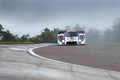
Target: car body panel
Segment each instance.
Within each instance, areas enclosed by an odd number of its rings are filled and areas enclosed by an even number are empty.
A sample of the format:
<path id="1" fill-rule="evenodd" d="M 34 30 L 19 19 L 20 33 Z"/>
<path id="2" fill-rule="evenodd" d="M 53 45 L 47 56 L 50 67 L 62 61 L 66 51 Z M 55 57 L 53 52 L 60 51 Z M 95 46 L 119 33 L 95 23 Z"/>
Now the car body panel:
<path id="1" fill-rule="evenodd" d="M 86 38 L 84 31 L 59 31 L 58 34 L 58 45 L 65 45 L 69 43 L 75 43 L 79 45 L 85 44 Z"/>

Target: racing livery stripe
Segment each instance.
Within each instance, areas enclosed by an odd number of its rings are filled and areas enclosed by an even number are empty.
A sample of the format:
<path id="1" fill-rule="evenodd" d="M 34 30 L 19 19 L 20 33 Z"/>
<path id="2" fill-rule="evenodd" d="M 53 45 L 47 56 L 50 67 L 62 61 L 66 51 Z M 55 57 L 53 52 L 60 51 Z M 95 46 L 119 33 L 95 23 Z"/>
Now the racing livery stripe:
<path id="1" fill-rule="evenodd" d="M 63 37 L 62 35 L 63 39 L 64 41 L 65 39 L 64 35 Z"/>
<path id="2" fill-rule="evenodd" d="M 82 40 L 83 39 L 83 35 L 81 35 L 80 39 Z"/>
<path id="3" fill-rule="evenodd" d="M 62 34 L 61 36 L 60 34 L 60 39 L 63 40 Z"/>
<path id="4" fill-rule="evenodd" d="M 80 34 L 79 37 L 78 39 L 80 39 Z"/>
<path id="5" fill-rule="evenodd" d="M 60 36 L 58 36 L 58 40 L 62 43 L 61 38 L 60 40 Z"/>
<path id="6" fill-rule="evenodd" d="M 84 41 L 85 37 L 85 35 L 79 35 L 79 38 L 77 38 L 83 40 L 80 42 Z"/>
<path id="7" fill-rule="evenodd" d="M 64 36 L 60 35 L 62 36 L 58 36 L 58 40 L 62 43 L 62 40 L 65 40 Z"/>
<path id="8" fill-rule="evenodd" d="M 83 35 L 82 42 L 85 38 L 85 35 Z"/>

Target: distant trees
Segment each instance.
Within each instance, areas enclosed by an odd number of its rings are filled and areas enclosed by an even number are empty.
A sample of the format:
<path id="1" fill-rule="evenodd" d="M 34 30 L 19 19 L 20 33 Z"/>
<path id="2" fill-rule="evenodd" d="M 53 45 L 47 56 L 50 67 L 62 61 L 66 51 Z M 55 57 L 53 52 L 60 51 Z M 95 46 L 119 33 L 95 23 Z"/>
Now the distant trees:
<path id="1" fill-rule="evenodd" d="M 89 30 L 90 31 L 86 32 L 86 37 L 87 41 L 86 39 L 87 43 L 99 43 L 103 41 L 103 38 L 101 33 L 100 30 L 95 29 L 97 28 L 89 28 Z"/>
<path id="2" fill-rule="evenodd" d="M 59 30 L 59 28 L 54 28 L 53 30 L 47 29 L 49 28 L 45 28 L 41 33 L 40 35 L 36 35 L 35 37 L 30 37 L 29 40 L 30 42 L 37 43 L 57 43 L 57 34 Z"/>
<path id="3" fill-rule="evenodd" d="M 120 42 L 120 18 L 116 18 L 118 19 L 115 19 L 114 24 L 113 23 L 112 29 L 106 29 L 104 32 L 104 41 L 107 42 Z"/>
<path id="4" fill-rule="evenodd" d="M 51 32 L 48 28 L 45 28 L 43 32 L 41 33 L 40 38 L 41 42 L 45 43 L 46 42 L 47 43 L 52 41 L 53 40 L 52 37 L 53 39 Z"/>
<path id="5" fill-rule="evenodd" d="M 2 31 L 1 36 L 2 34 L 1 39 L 1 41 L 8 42 L 14 42 L 15 40 L 15 38 L 13 34 L 9 32 L 11 31 L 8 30 L 6 31 Z"/>
<path id="6" fill-rule="evenodd" d="M 47 28 L 46 28 L 42 31 L 40 35 L 37 35 L 33 37 L 29 37 L 31 36 L 28 34 L 24 34 L 20 37 L 17 35 L 12 34 L 9 30 L 3 31 L 4 29 L 0 23 L 0 42 L 26 42 L 41 43 L 56 43 L 57 41 L 57 34 L 59 30 L 59 28 L 55 28 L 52 30 L 51 30 Z"/>
<path id="7" fill-rule="evenodd" d="M 113 27 L 112 25 L 113 35 L 114 42 L 120 42 L 120 18 L 117 18 L 115 21 Z"/>
<path id="8" fill-rule="evenodd" d="M 74 30 L 78 31 L 85 30 L 85 26 L 81 27 L 80 28 L 79 24 L 77 24 L 73 27 L 69 26 L 65 26 L 65 29 L 61 29 L 65 31 L 70 30 Z"/>
<path id="9" fill-rule="evenodd" d="M 55 28 L 51 31 L 53 38 L 53 42 L 56 43 L 57 43 L 57 37 L 58 31 L 61 29 L 57 28 Z"/>
<path id="10" fill-rule="evenodd" d="M 37 43 L 41 43 L 41 39 L 40 35 L 36 35 L 35 37 L 30 37 L 29 40 L 30 42 Z"/>
<path id="11" fill-rule="evenodd" d="M 29 34 L 23 35 L 22 37 L 18 37 L 18 35 L 15 35 L 13 34 L 8 30 L 5 31 L 1 24 L 0 25 L 0 42 L 29 42 Z"/>
<path id="12" fill-rule="evenodd" d="M 23 34 L 20 38 L 19 41 L 22 42 L 29 42 L 29 36 L 30 38 L 29 34 L 25 34 L 27 35 Z"/>
<path id="13" fill-rule="evenodd" d="M 40 39 L 40 42 L 45 43 L 56 43 L 57 41 L 57 34 L 59 30 L 59 28 L 55 28 L 52 30 L 47 29 L 49 28 L 45 28 L 43 32 L 39 35 Z"/>
<path id="14" fill-rule="evenodd" d="M 2 30 L 4 29 L 0 23 L 0 41 L 2 38 Z"/>
<path id="15" fill-rule="evenodd" d="M 0 23 L 0 41 L 9 42 L 14 42 L 15 40 L 15 38 L 13 34 L 12 33 L 11 34 L 9 30 L 3 31 L 4 29 Z"/>
<path id="16" fill-rule="evenodd" d="M 55 28 L 52 30 L 48 29 L 50 28 L 46 28 L 41 32 L 42 33 L 33 37 L 29 37 L 31 36 L 28 34 L 24 34 L 20 37 L 19 38 L 18 34 L 13 34 L 8 30 L 5 31 L 1 24 L 0 25 L 0 42 L 26 42 L 41 43 L 56 43 L 57 41 L 57 34 L 60 29 L 59 28 Z M 117 18 L 114 22 L 113 27 L 112 25 L 112 29 L 107 29 L 103 32 L 102 32 L 99 30 L 95 28 L 89 28 L 88 32 L 87 30 L 86 33 L 86 42 L 89 43 L 94 43 L 109 42 L 120 42 L 120 18 Z M 85 26 L 81 27 L 80 28 L 79 24 L 77 24 L 73 27 L 67 26 L 66 25 L 64 29 L 61 30 L 76 30 L 78 31 L 85 30 Z"/>
<path id="17" fill-rule="evenodd" d="M 69 26 L 65 26 L 65 31 L 70 30 L 71 30 L 71 27 Z"/>
<path id="18" fill-rule="evenodd" d="M 75 24 L 77 25 L 73 28 L 73 30 L 80 31 L 84 30 L 84 28 L 80 27 L 79 24 Z"/>
<path id="19" fill-rule="evenodd" d="M 0 31 L 1 33 L 3 29 L 4 29 L 0 23 Z"/>
<path id="20" fill-rule="evenodd" d="M 113 42 L 113 30 L 111 29 L 107 29 L 104 31 L 104 35 L 103 36 L 104 42 Z"/>

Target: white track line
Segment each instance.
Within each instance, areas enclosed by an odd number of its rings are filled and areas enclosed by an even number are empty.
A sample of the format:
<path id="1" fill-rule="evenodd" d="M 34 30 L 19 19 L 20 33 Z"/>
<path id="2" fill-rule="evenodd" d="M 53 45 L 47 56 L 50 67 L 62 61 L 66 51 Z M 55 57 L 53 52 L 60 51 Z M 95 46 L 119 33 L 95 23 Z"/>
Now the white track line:
<path id="1" fill-rule="evenodd" d="M 27 51 L 32 55 L 36 57 L 41 58 L 47 60 L 61 63 L 73 66 L 77 66 L 90 69 L 97 70 L 101 71 L 110 72 L 120 73 L 120 72 L 108 70 L 96 68 L 85 66 L 74 64 L 60 61 L 51 59 L 38 55 L 32 51 L 34 50 L 32 49 L 35 49 L 48 46 L 54 45 L 56 44 L 46 44 L 44 45 L 32 48 L 31 48 Z"/>

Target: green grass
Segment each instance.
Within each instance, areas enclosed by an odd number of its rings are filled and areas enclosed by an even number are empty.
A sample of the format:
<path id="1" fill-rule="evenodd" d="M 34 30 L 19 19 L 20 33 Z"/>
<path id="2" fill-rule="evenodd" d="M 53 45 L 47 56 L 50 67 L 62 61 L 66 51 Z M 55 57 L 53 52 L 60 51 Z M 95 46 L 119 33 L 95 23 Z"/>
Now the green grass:
<path id="1" fill-rule="evenodd" d="M 0 42 L 0 44 L 33 44 L 35 43 L 29 42 Z"/>

